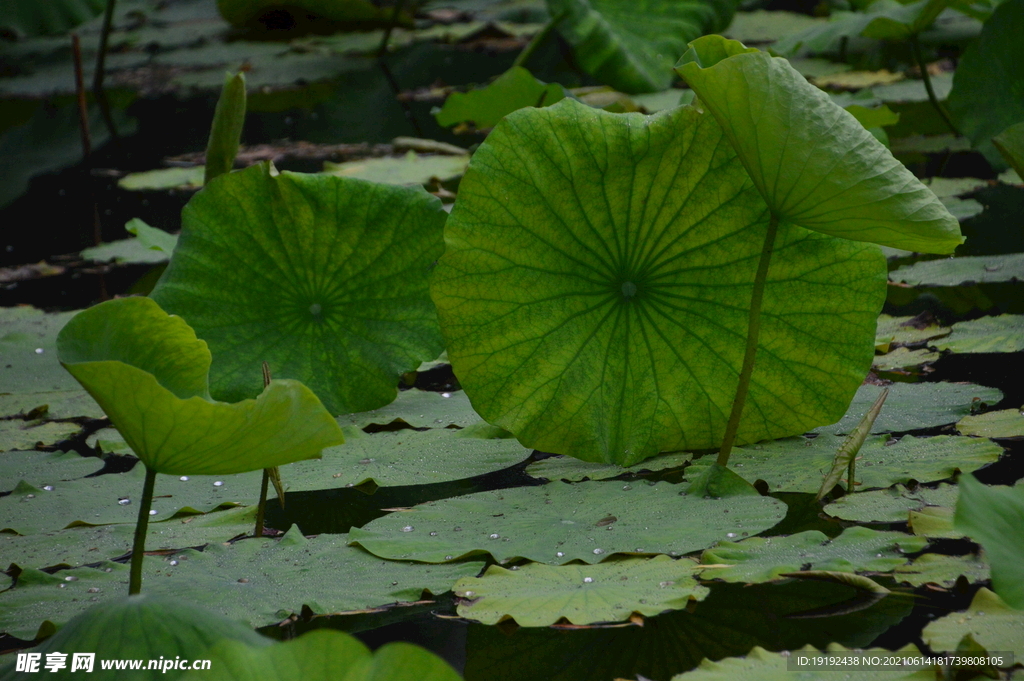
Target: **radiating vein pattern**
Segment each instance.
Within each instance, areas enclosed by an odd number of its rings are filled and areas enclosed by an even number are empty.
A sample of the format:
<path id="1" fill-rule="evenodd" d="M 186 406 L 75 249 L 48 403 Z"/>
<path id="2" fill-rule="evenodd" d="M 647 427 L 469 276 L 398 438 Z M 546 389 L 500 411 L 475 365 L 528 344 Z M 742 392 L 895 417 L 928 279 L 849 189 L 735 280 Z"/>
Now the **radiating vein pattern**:
<path id="1" fill-rule="evenodd" d="M 388 186 L 349 178 L 288 173 L 272 177 L 266 167 L 257 167 L 224 176 L 196 195 L 183 212 L 183 230 L 179 246 L 153 295 L 164 308 L 185 318 L 209 345 L 214 358 L 210 377 L 212 396 L 233 401 L 258 394 L 262 388 L 261 365 L 266 360 L 274 377 L 299 379 L 315 391 L 332 414 L 363 411 L 380 407 L 394 400 L 398 376 L 437 356 L 443 348 L 427 286 L 428 271 L 442 250 L 441 232 L 445 216 L 439 202 L 421 189 Z"/>
<path id="2" fill-rule="evenodd" d="M 742 364 L 753 279 L 767 226 L 768 209 L 712 116 L 687 106 L 654 116 L 605 113 L 568 100 L 553 107 L 520 111 L 506 118 L 476 152 L 445 230 L 447 249 L 434 275 L 432 291 L 453 366 L 475 409 L 486 419 L 511 431 L 527 446 L 588 460 L 629 465 L 666 450 L 712 448 L 720 444 Z M 877 248 L 782 224 L 766 290 L 757 363 L 739 437 L 743 443 L 794 434 L 840 418 L 871 363 L 873 326 L 885 294 L 885 266 Z"/>

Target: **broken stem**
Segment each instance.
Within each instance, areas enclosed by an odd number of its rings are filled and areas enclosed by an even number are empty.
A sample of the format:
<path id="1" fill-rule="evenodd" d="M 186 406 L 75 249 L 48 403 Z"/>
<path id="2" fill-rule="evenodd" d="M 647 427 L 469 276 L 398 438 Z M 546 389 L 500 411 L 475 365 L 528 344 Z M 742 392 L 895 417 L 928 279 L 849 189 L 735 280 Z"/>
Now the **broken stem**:
<path id="1" fill-rule="evenodd" d="M 953 134 L 958 137 L 962 135 L 961 134 L 950 118 L 944 107 L 940 103 L 934 91 L 927 65 L 924 61 L 918 37 L 916 35 L 911 38 L 911 44 L 914 56 L 921 73 L 922 77 L 929 100 L 932 105 Z"/>
<path id="2" fill-rule="evenodd" d="M 736 392 L 722 445 L 716 462 L 723 467 L 728 466 L 728 460 L 736 438 L 754 367 L 761 323 L 760 314 L 768 271 L 778 229 L 779 217 L 772 212 L 770 218 L 755 277 L 749 310 L 747 339 L 745 352 Z"/>
<path id="3" fill-rule="evenodd" d="M 529 42 L 516 58 L 511 68 L 520 67 L 524 67 L 537 49 L 545 40 L 558 23 L 563 17 L 565 13 L 563 12 L 553 16 Z"/>
<path id="4" fill-rule="evenodd" d="M 143 490 L 134 537 L 130 567 L 129 595 L 140 594 L 142 581 L 142 571 L 145 548 L 145 543 L 155 483 L 156 471 L 147 466 Z"/>

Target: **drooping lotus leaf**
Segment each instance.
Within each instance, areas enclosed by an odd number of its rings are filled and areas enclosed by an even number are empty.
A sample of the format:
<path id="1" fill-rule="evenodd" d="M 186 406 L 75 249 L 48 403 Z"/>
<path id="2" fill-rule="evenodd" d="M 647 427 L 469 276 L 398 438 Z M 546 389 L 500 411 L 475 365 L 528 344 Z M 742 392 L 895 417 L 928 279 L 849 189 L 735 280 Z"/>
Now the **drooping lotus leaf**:
<path id="1" fill-rule="evenodd" d="M 735 12 L 737 3 L 733 0 L 546 0 L 552 17 L 559 18 L 558 30 L 573 47 L 576 60 L 583 69 L 600 81 L 622 92 L 631 93 L 655 92 L 667 89 L 673 80 L 672 66 L 686 49 L 686 43 L 706 33 L 723 30 L 728 26 Z"/>
<path id="2" fill-rule="evenodd" d="M 440 562 L 489 552 L 498 562 L 520 557 L 549 564 L 563 564 L 576 560 L 595 564 L 617 553 L 662 553 L 677 555 L 707 547 L 719 539 L 758 534 L 783 518 L 785 505 L 774 499 L 759 496 L 716 499 L 681 494 L 684 487 L 665 483 L 582 482 L 573 485 L 557 482 L 538 487 L 524 487 L 479 493 L 427 503 L 374 520 L 361 529 L 352 528 L 349 539 L 382 558 Z"/>
<path id="3" fill-rule="evenodd" d="M 944 483 L 935 488 L 920 487 L 912 491 L 900 484 L 888 489 L 849 494 L 825 506 L 824 511 L 827 515 L 850 521 L 884 523 L 907 522 L 909 513 L 926 508 L 943 507 L 952 507 L 956 505 L 959 491 L 958 486 Z"/>
<path id="4" fill-rule="evenodd" d="M 951 587 L 961 575 L 965 576 L 971 584 L 990 579 L 990 567 L 983 557 L 973 555 L 963 556 L 954 556 L 932 553 L 926 553 L 916 558 L 910 564 L 896 568 L 892 575 L 899 581 L 915 586 L 930 583 Z"/>
<path id="5" fill-rule="evenodd" d="M 1024 279 L 1024 253 L 1010 253 L 1012 254 L 985 256 L 974 256 L 918 262 L 908 266 L 901 267 L 890 274 L 891 281 L 903 283 L 913 286 L 957 286 L 972 283 L 989 283 L 1010 282 Z"/>
<path id="6" fill-rule="evenodd" d="M 73 652 L 95 652 L 93 674 L 98 677 L 117 678 L 110 672 L 103 673 L 99 660 L 176 658 L 201 659 L 212 645 L 227 640 L 239 641 L 254 651 L 272 645 L 272 641 L 259 635 L 243 624 L 218 616 L 193 603 L 182 603 L 178 599 L 146 594 L 117 598 L 90 608 L 70 621 L 58 632 L 32 651 L 44 653 L 41 660 L 45 663 L 47 653 L 60 652 L 67 654 L 63 678 L 75 678 L 88 672 L 71 672 Z M 40 673 L 14 672 L 15 661 L 11 659 L 9 664 L 0 669 L 0 677 L 5 681 L 37 678 Z M 158 669 L 145 669 L 129 672 L 130 678 L 147 680 L 166 679 L 175 676 Z M 60 576 L 38 574 L 50 578 L 52 591 L 61 593 L 56 584 L 63 580 Z M 89 606 L 88 595 L 83 588 L 79 612 Z"/>
<path id="7" fill-rule="evenodd" d="M 989 20 L 985 22 L 980 36 L 965 49 L 959 61 L 947 103 L 949 113 L 959 129 L 998 171 L 1005 168 L 1005 161 L 990 141 L 1012 125 L 1024 122 L 1024 71 L 1019 67 L 1024 61 L 1024 41 L 1019 40 L 1024 30 L 1024 0 L 1007 0 L 998 5 Z"/>
<path id="8" fill-rule="evenodd" d="M 1015 438 L 1024 437 L 1024 409 L 1018 408 L 990 412 L 978 415 L 966 416 L 957 423 L 956 428 L 961 434 L 996 438 Z"/>
<path id="9" fill-rule="evenodd" d="M 1008 128 L 993 138 L 993 143 L 1006 161 L 1017 173 L 1019 177 L 1024 177 L 1024 120 Z"/>
<path id="10" fill-rule="evenodd" d="M 447 246 L 431 284 L 454 370 L 481 417 L 510 431 L 526 446 L 597 462 L 630 465 L 663 451 L 718 447 L 735 393 L 746 341 L 750 298 L 768 212 L 713 117 L 688 106 L 650 116 L 605 113 L 566 99 L 550 108 L 521 110 L 505 118 L 475 153 L 445 230 Z M 835 239 L 783 223 L 766 287 L 759 352 L 739 441 L 749 442 L 796 433 L 840 417 L 870 364 L 875 321 L 884 295 L 882 257 L 875 247 Z"/>
<path id="11" fill-rule="evenodd" d="M 347 178 L 284 172 L 274 177 L 268 164 L 220 176 L 190 201 L 183 211 L 183 229 L 174 256 L 151 296 L 167 310 L 183 317 L 209 345 L 214 357 L 209 384 L 214 398 L 232 400 L 255 396 L 262 388 L 261 362 L 268 362 L 272 376 L 300 380 L 314 390 L 332 414 L 372 410 L 395 400 L 399 376 L 438 356 L 443 348 L 434 308 L 427 293 L 427 274 L 444 247 L 441 234 L 446 215 L 439 201 L 420 188 L 397 187 Z"/>
<path id="12" fill-rule="evenodd" d="M 960 493 L 954 521 L 955 527 L 983 546 L 991 566 L 993 590 L 1011 607 L 1024 610 L 1024 483 L 1012 486 L 986 486 L 969 474 L 960 479 Z"/>
<path id="13" fill-rule="evenodd" d="M 949 350 L 956 353 L 1012 353 L 1024 350 L 1024 315 L 997 315 L 953 324 L 950 335 L 933 343 L 938 350 Z"/>
<path id="14" fill-rule="evenodd" d="M 449 95 L 435 117 L 439 125 L 446 127 L 465 122 L 471 123 L 478 129 L 491 128 L 506 115 L 521 108 L 535 106 L 539 107 L 554 104 L 565 97 L 565 89 L 557 83 L 546 84 L 538 80 L 526 68 L 514 66 L 485 87 L 464 93 L 454 92 Z"/>
<path id="15" fill-rule="evenodd" d="M 833 540 L 819 531 L 807 531 L 788 536 L 764 538 L 754 537 L 738 542 L 721 542 L 703 553 L 701 562 L 711 566 L 701 573 L 701 579 L 721 579 L 725 581 L 749 583 L 777 579 L 781 574 L 810 569 L 845 572 L 864 571 L 889 571 L 908 562 L 905 553 L 913 553 L 924 548 L 927 543 L 926 539 L 895 532 L 881 532 L 861 527 L 850 527 Z"/>
<path id="16" fill-rule="evenodd" d="M 953 612 L 927 625 L 921 633 L 921 639 L 936 652 L 954 652 L 968 634 L 980 645 L 990 652 L 1012 652 L 1018 662 L 1024 654 L 1024 611 L 1014 609 L 993 592 L 982 586 L 974 596 L 966 612 Z M 1008 663 L 996 666 L 1009 667 Z"/>
<path id="17" fill-rule="evenodd" d="M 207 654 L 211 661 L 211 669 L 218 669 L 216 677 L 233 681 L 333 681 L 339 679 L 347 681 L 461 681 L 461 677 L 442 659 L 430 651 L 409 643 L 395 642 L 387 644 L 372 653 L 366 646 L 353 636 L 339 631 L 317 630 L 290 641 L 262 649 L 254 649 L 242 643 L 227 641 L 212 647 Z M 200 681 L 211 678 L 211 671 L 189 671 L 181 677 L 182 681 Z"/>
<path id="18" fill-rule="evenodd" d="M 207 377 L 211 353 L 182 319 L 166 314 L 152 299 L 135 297 L 107 301 L 76 315 L 58 334 L 57 347 L 62 364 L 97 401 L 139 458 L 155 472 L 178 474 L 228 474 L 275 466 L 319 456 L 321 449 L 344 441 L 339 427 L 312 392 L 296 380 L 273 381 L 257 399 L 228 404 L 208 399 Z"/>
<path id="19" fill-rule="evenodd" d="M 693 42 L 677 70 L 695 91 L 701 103 L 715 116 L 770 209 L 782 220 L 834 236 L 922 252 L 949 253 L 963 241 L 957 221 L 922 183 L 850 114 L 832 102 L 828 95 L 810 84 L 783 58 L 776 58 L 717 36 L 706 36 Z"/>
<path id="20" fill-rule="evenodd" d="M 710 592 L 693 577 L 696 566 L 691 560 L 676 560 L 663 555 L 652 558 L 629 558 L 592 565 L 573 564 L 558 566 L 529 563 L 510 570 L 492 564 L 482 576 L 459 579 L 453 590 L 462 600 L 457 607 L 460 616 L 492 625 L 511 617 L 519 626 L 538 627 L 551 625 L 563 618 L 577 625 L 627 620 L 633 612 L 651 617 L 667 610 L 684 608 L 693 601 L 701 600 Z"/>

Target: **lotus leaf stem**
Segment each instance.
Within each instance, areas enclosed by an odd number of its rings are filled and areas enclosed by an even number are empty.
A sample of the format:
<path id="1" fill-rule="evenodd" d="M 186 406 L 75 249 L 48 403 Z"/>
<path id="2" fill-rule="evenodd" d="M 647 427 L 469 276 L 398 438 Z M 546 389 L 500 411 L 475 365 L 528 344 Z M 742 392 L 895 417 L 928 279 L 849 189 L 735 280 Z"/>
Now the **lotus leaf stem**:
<path id="1" fill-rule="evenodd" d="M 930 102 L 950 130 L 958 138 L 961 134 L 936 96 L 927 67 L 923 57 L 918 37 L 916 35 L 911 38 L 911 45 L 915 59 L 920 70 L 927 94 Z"/>
<path id="2" fill-rule="evenodd" d="M 271 469 L 265 468 L 263 472 L 260 495 L 257 512 L 254 531 L 254 537 L 262 537 L 265 524 L 265 513 Z M 262 364 L 262 373 L 264 389 L 268 387 L 271 381 L 271 374 L 268 362 L 264 361 Z"/>
<path id="3" fill-rule="evenodd" d="M 541 29 L 538 33 L 534 35 L 517 57 L 513 63 L 512 68 L 519 67 L 524 67 L 537 49 L 547 38 L 556 25 L 561 21 L 566 13 L 562 12 L 552 17 Z"/>
<path id="4" fill-rule="evenodd" d="M 112 138 L 117 140 L 119 136 L 111 114 L 109 105 L 104 88 L 105 68 L 105 62 L 112 25 L 112 21 L 116 0 L 107 0 L 104 15 L 97 55 L 97 59 L 92 88 L 95 97 Z"/>
<path id="5" fill-rule="evenodd" d="M 129 595 L 135 595 L 141 592 L 143 562 L 145 551 L 145 543 L 155 483 L 156 471 L 146 465 L 146 474 L 133 543 L 130 567 Z"/>
<path id="6" fill-rule="evenodd" d="M 749 310 L 747 339 L 745 352 L 736 392 L 723 441 L 717 460 L 718 465 L 726 467 L 736 438 L 755 363 L 761 321 L 760 314 L 766 281 L 778 229 L 779 217 L 772 211 L 754 281 Z"/>

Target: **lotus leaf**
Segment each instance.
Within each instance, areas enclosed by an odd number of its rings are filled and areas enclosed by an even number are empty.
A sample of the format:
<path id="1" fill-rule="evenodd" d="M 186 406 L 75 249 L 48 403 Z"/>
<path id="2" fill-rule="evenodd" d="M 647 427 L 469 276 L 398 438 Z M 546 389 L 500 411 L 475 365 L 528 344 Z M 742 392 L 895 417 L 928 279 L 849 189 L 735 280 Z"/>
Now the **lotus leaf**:
<path id="1" fill-rule="evenodd" d="M 26 422 L 20 419 L 0 421 L 0 451 L 33 449 L 39 445 L 48 446 L 67 438 L 80 430 L 80 426 L 74 423 L 62 422 Z"/>
<path id="2" fill-rule="evenodd" d="M 598 80 L 622 92 L 631 93 L 654 92 L 667 89 L 673 80 L 672 66 L 686 49 L 686 43 L 704 34 L 725 29 L 733 18 L 737 3 L 733 0 L 547 0 L 548 9 L 557 22 L 558 30 L 573 47 L 576 59 L 582 68 Z"/>
<path id="3" fill-rule="evenodd" d="M 324 174 L 341 177 L 346 177 L 396 185 L 425 185 L 434 180 L 445 182 L 453 180 L 461 176 L 469 162 L 468 155 L 420 155 L 410 150 L 405 156 L 374 158 L 340 163 L 324 162 Z"/>
<path id="4" fill-rule="evenodd" d="M 686 608 L 692 601 L 702 600 L 709 591 L 693 578 L 696 565 L 688 560 L 675 560 L 663 555 L 652 558 L 630 558 L 593 565 L 570 564 L 558 566 L 530 563 L 511 570 L 493 565 L 480 577 L 462 578 L 454 587 L 454 593 L 462 599 L 458 606 L 458 615 L 490 625 L 512 617 L 519 626 L 537 627 L 551 625 L 563 618 L 573 624 L 623 621 L 635 612 L 647 616 L 656 615 L 666 610 Z"/>
<path id="5" fill-rule="evenodd" d="M 1014 253 L 1005 255 L 983 256 L 968 256 L 959 258 L 925 261 L 902 267 L 890 274 L 890 280 L 913 286 L 959 286 L 971 284 L 1007 282 L 1024 280 L 1024 253 Z"/>
<path id="6" fill-rule="evenodd" d="M 1007 605 L 1024 611 L 1024 483 L 1013 487 L 984 485 L 972 476 L 963 476 L 960 481 L 960 494 L 954 520 L 955 527 L 983 546 L 991 566 L 993 589 Z"/>
<path id="7" fill-rule="evenodd" d="M 744 355 L 750 298 L 768 212 L 713 117 L 688 106 L 650 116 L 604 113 L 567 99 L 549 108 L 522 110 L 506 117 L 475 153 L 446 228 L 447 246 L 431 284 L 454 370 L 482 418 L 512 432 L 526 446 L 592 461 L 629 466 L 662 451 L 715 447 L 721 443 Z M 797 433 L 840 416 L 870 363 L 875 321 L 882 297 L 882 258 L 875 247 L 831 238 L 783 223 L 778 236 L 777 257 L 766 284 L 760 349 L 739 440 L 748 442 Z"/>
<path id="8" fill-rule="evenodd" d="M 960 576 L 964 576 L 971 584 L 990 579 L 990 569 L 988 563 L 980 556 L 953 556 L 934 553 L 926 553 L 916 558 L 908 565 L 897 567 L 892 574 L 897 580 L 917 586 L 929 583 L 950 587 L 955 583 Z"/>
<path id="9" fill-rule="evenodd" d="M 339 426 L 326 413 L 316 396 L 302 384 L 292 380 L 274 381 L 257 399 L 231 404 L 209 401 L 207 385 L 210 357 L 207 347 L 180 318 L 168 315 L 148 298 L 125 298 L 106 302 L 78 314 L 63 328 L 57 339 L 58 353 L 63 364 L 96 399 L 140 459 L 153 471 L 174 474 L 228 474 L 280 465 L 318 456 L 324 447 L 344 442 Z"/>
<path id="10" fill-rule="evenodd" d="M 957 222 L 925 186 L 851 115 L 833 103 L 825 93 L 809 84 L 784 58 L 774 58 L 718 36 L 707 36 L 693 42 L 677 68 L 705 107 L 715 116 L 768 206 L 780 220 L 839 237 L 923 252 L 949 253 L 963 241 Z"/>
<path id="11" fill-rule="evenodd" d="M 443 348 L 434 309 L 427 294 L 427 272 L 442 250 L 441 230 L 446 216 L 438 200 L 421 189 L 375 184 L 355 179 L 284 172 L 274 177 L 266 164 L 220 176 L 190 201 L 183 212 L 183 229 L 173 258 L 151 296 L 168 310 L 183 317 L 209 345 L 214 356 L 210 381 L 211 392 L 219 399 L 243 399 L 258 394 L 263 384 L 259 366 L 266 360 L 274 377 L 299 379 L 311 387 L 333 414 L 376 409 L 394 400 L 399 375 L 437 357 Z"/>
<path id="12" fill-rule="evenodd" d="M 44 393 L 52 391 L 71 391 L 81 388 L 75 381 L 58 363 L 56 349 L 56 337 L 61 328 L 74 316 L 75 312 L 47 313 L 30 307 L 2 307 L 0 311 L 0 321 L 3 325 L 0 337 L 0 354 L 4 360 L 0 365 L 0 381 L 4 393 Z M 29 408 L 45 403 L 45 399 L 32 397 L 39 400 Z"/>
<path id="13" fill-rule="evenodd" d="M 901 347 L 881 356 L 876 356 L 873 362 L 873 370 L 881 371 L 907 370 L 916 368 L 928 363 L 934 362 L 940 358 L 940 353 L 924 348 L 912 350 L 905 347 Z"/>
<path id="14" fill-rule="evenodd" d="M 996 594 L 983 587 L 975 593 L 967 612 L 955 612 L 928 624 L 922 633 L 922 640 L 935 652 L 955 652 L 965 636 L 969 635 L 989 652 L 1012 652 L 1018 661 L 1024 654 L 1024 612 L 1012 608 Z"/>
<path id="15" fill-rule="evenodd" d="M 964 435 L 968 435 L 997 438 L 1005 438 L 1024 437 L 1024 408 L 1001 410 L 978 415 L 966 416 L 957 423 L 957 430 Z"/>
<path id="16" fill-rule="evenodd" d="M 901 484 L 888 489 L 849 494 L 825 506 L 824 513 L 848 521 L 885 523 L 907 522 L 909 512 L 920 510 L 926 507 L 955 507 L 959 490 L 956 485 L 940 484 L 936 489 L 921 487 L 912 492 Z"/>
<path id="17" fill-rule="evenodd" d="M 855 652 L 858 656 L 864 655 L 921 657 L 917 647 L 910 646 L 896 653 L 885 649 L 872 649 L 851 651 L 838 645 L 831 644 L 824 653 L 810 646 L 797 650 L 782 652 L 771 652 L 759 646 L 753 647 L 747 655 L 741 658 L 733 657 L 715 661 L 704 659 L 695 670 L 671 677 L 673 681 L 729 681 L 740 678 L 755 678 L 759 681 L 817 681 L 835 670 L 828 668 L 824 672 L 814 668 L 804 668 L 794 671 L 790 669 L 791 656 L 797 656 L 813 658 L 825 655 L 839 657 L 848 652 Z M 857 669 L 859 681 L 931 681 L 935 675 L 934 667 L 925 667 L 917 671 L 906 668 L 884 669 Z"/>
<path id="18" fill-rule="evenodd" d="M 922 320 L 912 317 L 892 317 L 884 314 L 879 316 L 876 334 L 876 347 L 884 352 L 888 352 L 890 344 L 905 345 L 912 345 L 941 336 L 948 334 L 951 330 L 947 327 L 943 327 L 933 320 Z"/>
<path id="19" fill-rule="evenodd" d="M 934 346 L 939 350 L 947 350 L 957 353 L 1012 353 L 1024 350 L 1024 315 L 999 315 L 953 324 L 950 335 L 935 342 Z"/>
<path id="20" fill-rule="evenodd" d="M 610 479 L 626 474 L 631 474 L 643 471 L 656 471 L 682 467 L 692 459 L 692 453 L 670 453 L 656 456 L 628 468 L 612 464 L 601 464 L 585 462 L 570 457 L 558 456 L 543 459 L 527 466 L 526 472 L 533 477 L 555 480 L 580 481 L 585 479 L 596 480 Z"/>
<path id="21" fill-rule="evenodd" d="M 464 93 L 454 91 L 435 115 L 438 125 L 449 127 L 459 123 L 472 123 L 478 130 L 492 128 L 506 115 L 524 107 L 539 107 L 554 104 L 566 96 L 564 88 L 556 83 L 545 84 L 538 80 L 527 70 L 520 66 L 514 66 L 487 86 Z"/>
<path id="22" fill-rule="evenodd" d="M 100 458 L 84 457 L 72 452 L 68 453 L 58 452 L 48 453 L 29 451 L 22 452 L 6 452 L 0 459 L 0 492 L 8 492 L 14 489 L 19 482 L 29 481 L 32 485 L 41 488 L 47 485 L 53 486 L 58 483 L 84 477 L 98 472 L 104 465 Z"/>
<path id="23" fill-rule="evenodd" d="M 454 426 L 462 428 L 479 422 L 480 416 L 474 411 L 466 394 L 462 391 L 454 391 L 441 393 L 412 389 L 399 392 L 397 397 L 393 402 L 371 411 L 341 415 L 337 420 L 343 426 L 352 426 L 363 428 L 371 425 L 382 426 L 399 423 L 403 423 L 413 428 L 448 428 Z"/>

